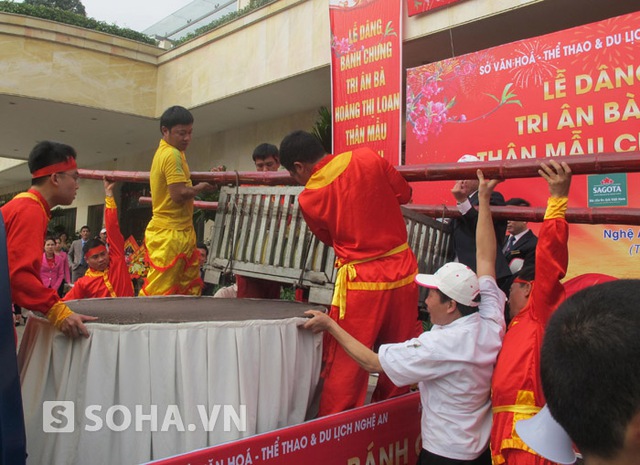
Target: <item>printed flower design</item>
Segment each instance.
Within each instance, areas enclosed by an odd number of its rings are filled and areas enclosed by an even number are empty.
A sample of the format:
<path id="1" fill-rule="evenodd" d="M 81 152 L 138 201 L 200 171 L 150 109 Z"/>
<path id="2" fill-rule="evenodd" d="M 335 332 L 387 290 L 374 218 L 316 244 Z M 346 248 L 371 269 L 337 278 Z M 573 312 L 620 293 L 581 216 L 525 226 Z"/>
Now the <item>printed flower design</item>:
<path id="1" fill-rule="evenodd" d="M 353 51 L 355 51 L 355 46 L 351 42 L 347 36 L 341 39 L 332 34 L 331 41 L 331 48 L 333 52 L 337 58 Z"/>
<path id="2" fill-rule="evenodd" d="M 446 123 L 468 123 L 485 118 L 506 104 L 515 104 L 522 106 L 515 93 L 511 92 L 512 82 L 506 85 L 500 97 L 489 94 L 484 94 L 498 102 L 496 107 L 482 115 L 470 119 L 464 114 L 453 114 L 451 110 L 456 105 L 456 96 L 449 98 L 445 95 L 446 82 L 455 81 L 476 72 L 477 66 L 470 62 L 456 62 L 450 61 L 442 64 L 431 73 L 419 70 L 409 73 L 407 80 L 407 98 L 406 107 L 407 121 L 411 126 L 413 133 L 420 144 L 426 143 L 430 137 L 438 136 Z"/>
<path id="3" fill-rule="evenodd" d="M 440 72 L 429 75 L 414 73 L 408 77 L 407 96 L 407 120 L 412 126 L 413 132 L 420 144 L 426 143 L 430 135 L 436 136 L 440 134 L 444 125 L 448 122 L 453 121 L 463 122 L 467 120 L 465 115 L 454 116 L 449 114 L 449 110 L 455 105 L 455 97 L 449 100 L 444 98 L 438 102 L 437 96 L 442 93 L 443 89 L 439 84 L 441 80 Z"/>

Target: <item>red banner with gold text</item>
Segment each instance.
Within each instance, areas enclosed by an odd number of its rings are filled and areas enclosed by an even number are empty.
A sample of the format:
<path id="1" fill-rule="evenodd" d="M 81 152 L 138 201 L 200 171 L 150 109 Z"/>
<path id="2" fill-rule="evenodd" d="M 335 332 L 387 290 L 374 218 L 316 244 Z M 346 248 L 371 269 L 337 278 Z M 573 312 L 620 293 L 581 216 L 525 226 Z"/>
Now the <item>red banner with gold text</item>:
<path id="1" fill-rule="evenodd" d="M 420 419 L 421 411 L 419 393 L 413 393 L 362 407 L 293 426 L 177 456 L 152 462 L 157 465 L 292 465 L 307 464 L 363 465 L 371 463 L 414 464 L 421 448 L 420 429 Z"/>
<path id="2" fill-rule="evenodd" d="M 366 146 L 386 157 L 394 164 L 400 162 L 401 122 L 401 96 L 402 78 L 401 31 L 402 5 L 401 0 L 330 0 L 331 46 L 333 125 L 333 152 L 337 154 Z"/>
<path id="3" fill-rule="evenodd" d="M 532 158 L 543 160 L 552 157 L 556 159 L 592 153 L 638 151 L 640 135 L 640 13 L 634 13 L 535 38 L 520 41 L 408 70 L 407 85 L 406 159 L 408 164 L 455 162 L 462 154 L 473 154 L 486 161 Z M 639 277 L 640 229 L 614 225 L 575 226 L 571 227 L 569 276 L 589 272 L 599 272 L 621 277 Z M 573 179 L 569 206 L 576 207 L 621 206 L 640 207 L 640 175 L 619 173 L 605 176 L 577 176 Z M 533 206 L 545 206 L 548 191 L 544 179 L 509 180 L 497 188 L 506 198 L 521 197 L 530 201 Z M 450 182 L 414 184 L 415 203 L 454 204 Z"/>
<path id="4" fill-rule="evenodd" d="M 413 16 L 417 14 L 421 13 L 435 9 L 454 3 L 461 1 L 462 0 L 407 0 L 408 16 Z"/>

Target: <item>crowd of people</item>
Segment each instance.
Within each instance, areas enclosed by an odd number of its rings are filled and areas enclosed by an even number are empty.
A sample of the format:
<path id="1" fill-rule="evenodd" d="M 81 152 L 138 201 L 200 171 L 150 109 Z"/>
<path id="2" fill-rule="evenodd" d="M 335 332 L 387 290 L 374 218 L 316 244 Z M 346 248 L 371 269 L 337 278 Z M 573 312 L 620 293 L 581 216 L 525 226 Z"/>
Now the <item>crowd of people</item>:
<path id="1" fill-rule="evenodd" d="M 418 464 L 530 465 L 550 463 L 516 434 L 516 423 L 533 417 L 546 404 L 585 453 L 603 459 L 640 457 L 640 413 L 636 372 L 630 380 L 635 388 L 624 392 L 626 414 L 615 417 L 615 430 L 595 446 L 591 442 L 601 418 L 612 416 L 607 412 L 585 417 L 593 425 L 587 428 L 577 423 L 578 410 L 591 408 L 588 393 L 572 403 L 565 400 L 575 387 L 560 375 L 578 365 L 575 376 L 588 383 L 588 363 L 570 358 L 593 341 L 581 333 L 597 331 L 573 320 L 582 317 L 575 308 L 581 304 L 602 313 L 609 294 L 629 296 L 637 282 L 627 281 L 624 288 L 613 286 L 591 294 L 577 293 L 570 309 L 553 316 L 566 297 L 562 281 L 568 266 L 568 225 L 565 219 L 572 173 L 567 163 L 541 163 L 539 173 L 548 184 L 549 198 L 544 220 L 537 238 L 523 221 L 493 221 L 489 205 L 529 205 L 523 198 L 506 200 L 495 190 L 498 180 L 487 180 L 479 169 L 475 180 L 456 181 L 451 191 L 461 214 L 452 224 L 455 259 L 432 274 L 419 274 L 417 261 L 407 242 L 407 232 L 400 206 L 411 201 L 412 188 L 396 169 L 370 149 L 362 148 L 340 154 L 328 154 L 314 135 L 298 130 L 284 137 L 279 147 L 262 143 L 252 154 L 257 171 L 275 171 L 282 165 L 303 188 L 298 200 L 304 219 L 317 238 L 335 249 L 337 267 L 334 295 L 328 313 L 309 311 L 305 329 L 324 332 L 320 417 L 364 404 L 370 371 L 380 375 L 372 398 L 373 402 L 408 392 L 411 385 L 418 384 L 422 406 L 422 448 Z M 87 226 L 80 229 L 80 238 L 68 245 L 66 236 L 45 237 L 51 206 L 72 204 L 79 186 L 75 152 L 69 145 L 46 141 L 36 144 L 29 157 L 32 186 L 0 209 L 5 223 L 12 298 L 15 306 L 41 312 L 68 337 L 90 336 L 87 324 L 95 318 L 72 312 L 65 302 L 73 299 L 134 296 L 134 291 L 124 258 L 124 246 L 111 180 L 105 179 L 105 228 L 93 239 Z M 190 111 L 178 106 L 167 109 L 160 119 L 161 138 L 150 169 L 153 216 L 144 233 L 149 271 L 139 295 L 203 294 L 202 264 L 209 250 L 197 242 L 192 220 L 194 197 L 216 187 L 206 182 L 192 184 L 185 151 L 190 144 L 194 121 Z M 231 294 L 238 297 L 279 298 L 280 283 L 239 276 Z M 594 344 L 593 354 L 604 382 L 608 364 L 637 363 L 637 336 L 633 344 L 621 336 L 616 358 L 600 356 Z M 423 332 L 417 312 L 418 286 L 428 288 L 426 305 L 433 327 Z M 622 325 L 630 305 L 629 301 L 614 301 L 622 322 L 608 333 L 616 336 L 630 330 Z M 34 236 L 44 238 L 44 252 L 18 246 Z M 557 319 L 552 341 L 546 342 L 545 329 Z M 478 161 L 467 154 L 460 161 Z M 594 283 L 584 279 L 579 288 Z M 630 329 L 638 336 L 638 324 Z"/>

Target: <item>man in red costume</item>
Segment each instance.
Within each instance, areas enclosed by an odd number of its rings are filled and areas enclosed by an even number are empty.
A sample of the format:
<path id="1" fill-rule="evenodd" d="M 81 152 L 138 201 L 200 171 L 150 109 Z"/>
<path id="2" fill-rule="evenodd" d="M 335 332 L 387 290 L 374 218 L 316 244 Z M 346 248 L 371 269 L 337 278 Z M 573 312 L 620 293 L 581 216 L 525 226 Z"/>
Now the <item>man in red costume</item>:
<path id="1" fill-rule="evenodd" d="M 566 163 L 559 164 L 551 159 L 550 166 L 542 164 L 539 173 L 548 183 L 550 195 L 543 224 L 540 230 L 536 253 L 535 270 L 525 266 L 517 275 L 511 287 L 509 297 L 510 314 L 512 319 L 504 339 L 502 349 L 497 360 L 492 382 L 493 421 L 491 437 L 492 461 L 494 465 L 540 465 L 552 463 L 538 455 L 523 442 L 516 432 L 515 425 L 517 421 L 532 417 L 545 403 L 540 377 L 540 352 L 545 328 L 551 316 L 565 297 L 565 291 L 560 281 L 565 276 L 568 263 L 568 225 L 565 218 L 572 172 Z"/>
<path id="2" fill-rule="evenodd" d="M 89 268 L 83 277 L 78 279 L 69 293 L 64 297 L 65 301 L 76 299 L 89 298 L 116 297 L 133 297 L 134 293 L 124 254 L 124 239 L 119 227 L 117 207 L 113 195 L 113 188 L 115 183 L 104 179 L 105 197 L 105 217 L 106 235 L 109 241 L 109 247 L 108 252 L 104 242 L 99 239 L 91 239 L 85 244 L 83 252 Z"/>
<path id="3" fill-rule="evenodd" d="M 28 165 L 32 176 L 32 187 L 26 192 L 19 194 L 0 209 L 0 227 L 4 226 L 6 250 L 0 251 L 0 286 L 2 290 L 0 302 L 2 326 L 0 330 L 0 365 L 2 369 L 2 381 L 0 385 L 0 462 L 21 465 L 25 463 L 26 453 L 23 414 L 15 347 L 15 333 L 10 312 L 12 299 L 17 305 L 44 313 L 51 323 L 69 337 L 90 336 L 84 322 L 96 318 L 74 313 L 60 300 L 56 289 L 45 287 L 40 278 L 42 258 L 41 248 L 36 246 L 25 246 L 25 244 L 39 244 L 44 242 L 51 206 L 72 204 L 78 188 L 78 176 L 75 150 L 70 146 L 54 142 L 44 141 L 37 144 L 29 155 Z"/>
<path id="4" fill-rule="evenodd" d="M 388 162 L 370 149 L 364 148 L 336 155 L 327 155 L 320 143 L 312 134 L 297 130 L 285 137 L 280 145 L 280 161 L 296 181 L 306 187 L 298 199 L 302 213 L 311 231 L 326 244 L 333 246 L 336 256 L 337 275 L 330 315 L 343 328 L 368 348 L 376 349 L 380 344 L 404 341 L 418 335 L 417 307 L 418 291 L 414 278 L 417 273 L 417 262 L 407 243 L 406 227 L 400 205 L 409 202 L 412 192 L 408 183 Z M 323 391 L 320 401 L 319 415 L 328 415 L 361 405 L 365 402 L 369 374 L 357 364 L 332 337 L 324 337 Z M 380 400 L 407 392 L 407 388 L 396 388 L 386 375 L 381 374 L 372 400 Z"/>
<path id="5" fill-rule="evenodd" d="M 28 163 L 32 178 L 32 187 L 26 192 L 19 194 L 1 208 L 5 223 L 12 299 L 19 306 L 44 313 L 51 323 L 69 337 L 90 336 L 84 322 L 96 318 L 73 313 L 59 297 L 56 289 L 46 288 L 40 279 L 42 253 L 40 247 L 25 247 L 25 244 L 44 242 L 52 206 L 72 204 L 78 188 L 78 175 L 75 150 L 70 146 L 55 142 L 45 141 L 36 145 L 30 154 Z"/>

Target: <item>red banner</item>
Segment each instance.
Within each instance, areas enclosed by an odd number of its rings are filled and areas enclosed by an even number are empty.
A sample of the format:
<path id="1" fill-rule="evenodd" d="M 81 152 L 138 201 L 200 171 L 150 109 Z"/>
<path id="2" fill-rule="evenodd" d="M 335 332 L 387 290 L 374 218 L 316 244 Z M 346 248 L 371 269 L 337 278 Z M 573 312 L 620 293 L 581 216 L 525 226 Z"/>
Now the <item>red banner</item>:
<path id="1" fill-rule="evenodd" d="M 315 463 L 358 465 L 374 463 L 414 464 L 421 448 L 420 427 L 421 406 L 418 392 L 403 396 L 267 433 L 174 457 L 152 462 L 154 464 L 177 465 L 250 465 L 266 464 L 277 465 Z"/>
<path id="2" fill-rule="evenodd" d="M 407 0 L 408 11 L 408 15 L 411 16 L 428 11 L 442 7 L 454 3 L 461 1 L 459 0 Z"/>
<path id="3" fill-rule="evenodd" d="M 365 146 L 369 147 L 396 164 L 400 162 L 401 124 L 401 97 L 402 77 L 401 32 L 402 4 L 400 0 L 330 0 L 332 88 L 333 153 L 340 153 Z"/>
<path id="4" fill-rule="evenodd" d="M 512 43 L 409 70 L 407 80 L 406 160 L 408 164 L 455 162 L 462 154 L 473 154 L 486 161 L 575 156 L 591 153 L 638 151 L 640 109 L 636 99 L 640 81 L 640 12 L 531 39 Z M 638 277 L 637 257 L 640 252 L 640 230 L 610 226 L 572 226 L 570 248 L 570 276 L 594 270 L 619 277 Z M 578 176 L 573 181 L 570 200 L 571 207 L 626 206 L 640 207 L 640 174 L 621 174 L 604 176 Z M 548 190 L 543 179 L 505 181 L 498 189 L 507 197 L 523 197 L 536 206 L 545 206 Z M 430 183 L 414 186 L 415 203 L 452 204 L 451 183 Z"/>

